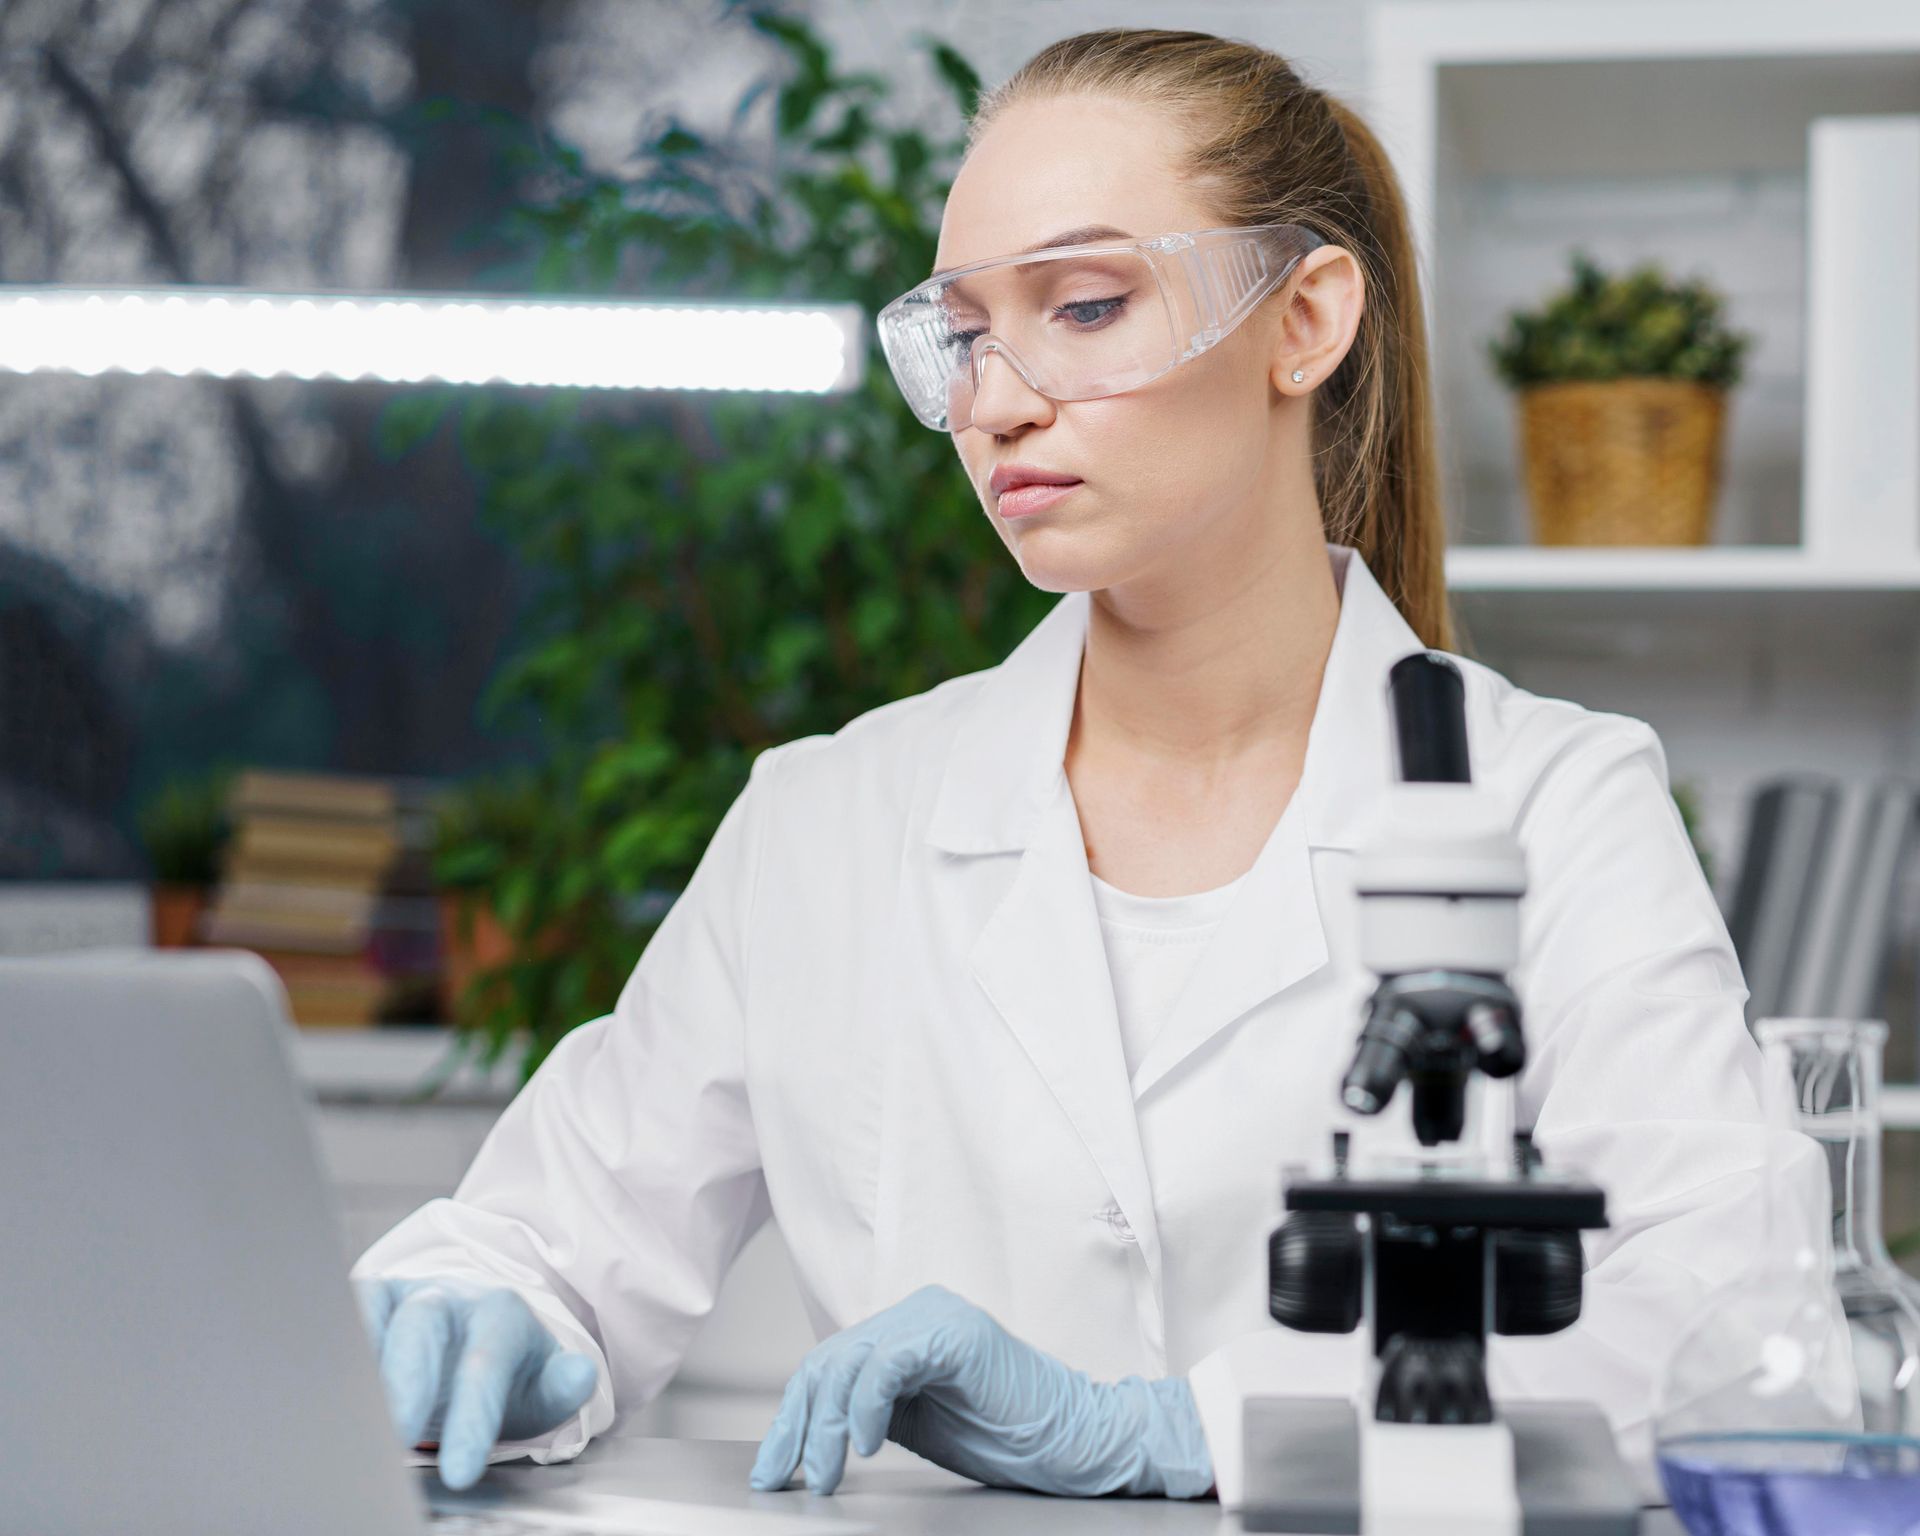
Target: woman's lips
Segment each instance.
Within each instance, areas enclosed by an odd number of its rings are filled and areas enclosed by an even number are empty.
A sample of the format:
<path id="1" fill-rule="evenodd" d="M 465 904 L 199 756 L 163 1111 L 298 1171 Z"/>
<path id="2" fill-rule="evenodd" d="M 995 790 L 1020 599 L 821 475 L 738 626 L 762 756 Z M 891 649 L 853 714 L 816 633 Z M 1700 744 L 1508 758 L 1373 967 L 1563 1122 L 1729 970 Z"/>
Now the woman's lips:
<path id="1" fill-rule="evenodd" d="M 1082 482 L 1075 481 L 1065 484 L 1029 484 L 1000 493 L 996 507 L 1002 517 L 1009 518 L 1021 517 L 1046 510 L 1062 499 Z"/>

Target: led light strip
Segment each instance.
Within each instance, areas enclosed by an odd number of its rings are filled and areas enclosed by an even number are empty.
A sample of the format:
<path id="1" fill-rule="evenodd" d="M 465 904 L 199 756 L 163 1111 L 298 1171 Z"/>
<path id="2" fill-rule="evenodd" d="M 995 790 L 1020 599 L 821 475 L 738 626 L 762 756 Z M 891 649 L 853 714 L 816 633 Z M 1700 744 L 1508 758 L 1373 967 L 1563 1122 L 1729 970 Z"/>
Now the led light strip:
<path id="1" fill-rule="evenodd" d="M 852 304 L 813 306 L 451 297 L 418 295 L 298 295 L 200 289 L 93 289 L 0 286 L 0 371 L 193 375 L 612 388 L 836 393 L 858 387 L 862 373 L 861 310 Z"/>

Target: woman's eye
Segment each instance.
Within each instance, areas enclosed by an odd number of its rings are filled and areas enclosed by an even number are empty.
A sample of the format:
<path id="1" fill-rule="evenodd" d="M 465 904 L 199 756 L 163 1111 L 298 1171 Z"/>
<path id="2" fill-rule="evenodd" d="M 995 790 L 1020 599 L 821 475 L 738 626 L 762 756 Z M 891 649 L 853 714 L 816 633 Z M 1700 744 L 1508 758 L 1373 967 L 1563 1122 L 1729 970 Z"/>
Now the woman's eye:
<path id="1" fill-rule="evenodd" d="M 1124 296 L 1094 299 L 1059 305 L 1054 314 L 1070 319 L 1073 324 L 1085 326 L 1096 325 L 1124 307 L 1126 300 Z"/>
<path id="2" fill-rule="evenodd" d="M 1127 302 L 1127 295 L 1067 303 L 1055 306 L 1052 313 L 1072 326 L 1083 329 L 1096 328 L 1123 310 Z M 969 354 L 973 343 L 984 330 L 948 330 L 943 339 L 950 353 L 956 357 Z"/>

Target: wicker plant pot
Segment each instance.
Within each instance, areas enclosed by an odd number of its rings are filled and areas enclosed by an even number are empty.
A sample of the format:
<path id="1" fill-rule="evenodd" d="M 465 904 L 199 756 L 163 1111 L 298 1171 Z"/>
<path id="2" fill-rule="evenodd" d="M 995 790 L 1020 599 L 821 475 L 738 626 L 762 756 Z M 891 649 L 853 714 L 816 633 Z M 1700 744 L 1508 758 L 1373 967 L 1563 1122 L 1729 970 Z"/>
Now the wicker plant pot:
<path id="1" fill-rule="evenodd" d="M 1719 481 L 1726 391 L 1720 387 L 1683 380 L 1646 378 L 1536 385 L 1520 391 L 1522 448 L 1536 543 L 1546 545 L 1679 546 L 1707 543 Z"/>

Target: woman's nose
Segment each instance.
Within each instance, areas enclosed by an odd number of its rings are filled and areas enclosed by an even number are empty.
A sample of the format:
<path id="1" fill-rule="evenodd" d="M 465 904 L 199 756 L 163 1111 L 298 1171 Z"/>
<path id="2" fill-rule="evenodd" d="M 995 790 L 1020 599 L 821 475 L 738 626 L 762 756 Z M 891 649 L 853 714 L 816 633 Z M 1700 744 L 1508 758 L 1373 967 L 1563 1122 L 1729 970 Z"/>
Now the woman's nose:
<path id="1" fill-rule="evenodd" d="M 982 345 L 975 361 L 975 373 L 979 383 L 974 391 L 971 410 L 971 424 L 983 431 L 1002 435 L 1026 423 L 1049 420 L 1054 409 L 1054 402 L 1029 384 L 1010 354 L 998 342 L 988 341 Z"/>

